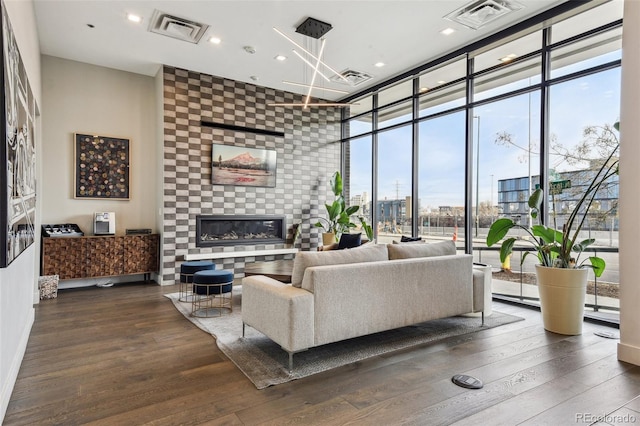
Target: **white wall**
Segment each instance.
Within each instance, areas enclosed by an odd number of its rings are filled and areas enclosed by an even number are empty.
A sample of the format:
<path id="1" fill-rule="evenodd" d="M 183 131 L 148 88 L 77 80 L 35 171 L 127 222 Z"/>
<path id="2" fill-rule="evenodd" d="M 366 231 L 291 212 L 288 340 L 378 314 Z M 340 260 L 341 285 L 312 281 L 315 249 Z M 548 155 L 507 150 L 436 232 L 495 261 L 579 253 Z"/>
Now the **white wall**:
<path id="1" fill-rule="evenodd" d="M 36 270 L 38 266 L 36 245 L 33 244 L 6 268 L 0 270 L 0 423 L 4 417 L 26 347 L 34 318 L 33 302 L 37 300 L 37 287 Z M 23 1 L 6 1 L 6 7 L 33 92 L 41 111 L 42 107 L 40 63 L 40 52 L 32 0 Z M 39 118 L 36 122 L 36 140 L 38 176 L 38 183 L 42 182 L 40 154 L 41 150 L 42 133 Z M 36 212 L 36 225 L 38 224 L 40 212 Z M 42 191 L 40 186 L 36 197 L 41 197 Z"/>
<path id="2" fill-rule="evenodd" d="M 619 197 L 620 217 L 620 318 L 621 341 L 618 346 L 618 359 L 640 366 L 640 312 L 637 308 L 640 304 L 640 288 L 637 281 L 637 268 L 638 256 L 637 243 L 640 238 L 640 223 L 637 218 L 640 207 L 640 196 L 638 192 L 638 184 L 640 180 L 640 171 L 637 166 L 640 161 L 640 145 L 637 138 L 640 133 L 640 121 L 637 116 L 640 109 L 640 86 L 637 79 L 640 74 L 640 3 L 636 0 L 625 0 L 623 42 L 620 134 L 621 138 L 620 155 L 620 193 Z"/>
<path id="3" fill-rule="evenodd" d="M 157 119 L 155 78 L 116 70 L 43 55 L 42 60 L 42 81 L 43 111 L 47 112 L 43 119 L 43 174 L 45 179 L 42 184 L 43 202 L 42 223 L 77 223 L 87 236 L 93 234 L 93 212 L 112 211 L 116 213 L 116 234 L 124 234 L 126 228 L 148 228 L 159 231 L 156 225 L 157 203 L 157 154 L 156 143 Z M 130 200 L 98 200 L 74 199 L 74 161 L 73 136 L 75 132 L 126 138 L 130 140 Z"/>

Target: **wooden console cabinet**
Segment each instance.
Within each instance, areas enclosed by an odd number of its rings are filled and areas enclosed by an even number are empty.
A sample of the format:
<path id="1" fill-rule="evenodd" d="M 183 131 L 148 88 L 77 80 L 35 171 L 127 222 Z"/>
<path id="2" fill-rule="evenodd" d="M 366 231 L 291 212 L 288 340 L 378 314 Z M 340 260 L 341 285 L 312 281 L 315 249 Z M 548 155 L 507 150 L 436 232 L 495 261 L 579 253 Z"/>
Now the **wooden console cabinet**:
<path id="1" fill-rule="evenodd" d="M 158 271 L 159 255 L 159 234 L 154 234 L 144 235 L 64 237 L 50 237 L 42 239 L 42 275 L 59 275 L 60 279 L 88 278 L 135 274 L 147 274 Z"/>

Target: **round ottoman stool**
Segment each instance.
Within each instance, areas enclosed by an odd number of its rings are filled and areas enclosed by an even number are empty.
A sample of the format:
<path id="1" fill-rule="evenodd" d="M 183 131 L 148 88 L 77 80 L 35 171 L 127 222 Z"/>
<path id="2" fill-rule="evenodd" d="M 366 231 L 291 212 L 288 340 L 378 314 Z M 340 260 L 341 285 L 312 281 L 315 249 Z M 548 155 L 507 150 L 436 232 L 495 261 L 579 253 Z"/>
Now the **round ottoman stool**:
<path id="1" fill-rule="evenodd" d="M 221 316 L 226 308 L 230 313 L 232 310 L 233 272 L 229 270 L 204 270 L 196 272 L 193 276 L 193 292 L 192 309 L 191 316 L 198 317 Z"/>
<path id="2" fill-rule="evenodd" d="M 204 261 L 188 261 L 181 264 L 179 292 L 179 301 L 184 302 L 192 302 L 193 298 L 191 294 L 191 284 L 193 281 L 193 276 L 196 272 L 206 270 L 215 270 L 215 264 L 210 261 L 202 260 Z"/>

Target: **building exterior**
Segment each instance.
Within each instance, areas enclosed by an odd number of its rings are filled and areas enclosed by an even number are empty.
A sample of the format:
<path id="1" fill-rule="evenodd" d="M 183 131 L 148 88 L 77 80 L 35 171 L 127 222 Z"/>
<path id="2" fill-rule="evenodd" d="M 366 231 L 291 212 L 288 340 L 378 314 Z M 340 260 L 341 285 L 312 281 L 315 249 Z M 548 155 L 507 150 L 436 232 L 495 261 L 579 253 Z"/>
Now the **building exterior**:
<path id="1" fill-rule="evenodd" d="M 550 220 L 555 216 L 555 227 L 559 229 L 565 223 L 568 214 L 587 188 L 597 170 L 590 169 L 561 172 L 554 174 L 554 182 L 568 181 L 571 186 L 556 194 L 549 194 L 548 200 L 549 204 Z M 503 217 L 508 217 L 523 224 L 528 220 L 530 210 L 528 204 L 529 193 L 540 185 L 540 176 L 531 176 L 531 185 L 529 185 L 529 176 L 498 180 L 498 205 Z M 592 230 L 618 230 L 618 213 L 619 175 L 614 175 L 596 194 L 594 201 L 589 208 L 584 228 Z"/>

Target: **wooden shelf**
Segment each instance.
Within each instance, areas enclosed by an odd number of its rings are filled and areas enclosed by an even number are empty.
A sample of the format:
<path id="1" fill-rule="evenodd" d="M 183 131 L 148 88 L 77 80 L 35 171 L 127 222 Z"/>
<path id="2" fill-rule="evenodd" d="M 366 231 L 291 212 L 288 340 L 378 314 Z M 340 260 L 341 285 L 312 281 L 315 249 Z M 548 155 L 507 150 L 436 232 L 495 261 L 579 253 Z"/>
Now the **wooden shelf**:
<path id="1" fill-rule="evenodd" d="M 42 239 L 42 275 L 58 275 L 60 279 L 90 278 L 136 274 L 146 274 L 158 271 L 159 259 L 159 234 L 149 234 L 147 235 L 103 236 L 69 237 L 50 237 Z"/>

